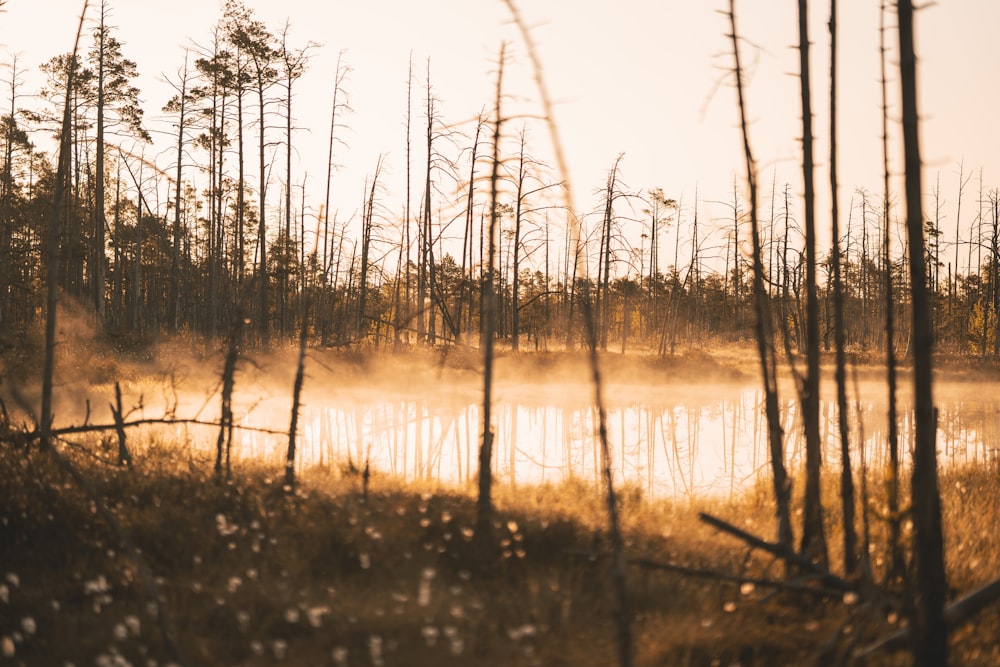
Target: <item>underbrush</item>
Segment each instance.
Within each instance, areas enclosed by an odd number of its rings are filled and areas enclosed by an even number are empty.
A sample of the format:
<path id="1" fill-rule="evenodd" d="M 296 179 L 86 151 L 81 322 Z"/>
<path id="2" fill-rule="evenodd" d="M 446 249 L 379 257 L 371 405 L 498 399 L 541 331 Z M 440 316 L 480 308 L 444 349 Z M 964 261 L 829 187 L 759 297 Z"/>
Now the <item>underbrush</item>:
<path id="1" fill-rule="evenodd" d="M 496 487 L 496 513 L 488 530 L 477 532 L 473 490 L 394 480 L 376 473 L 366 485 L 359 474 L 338 468 L 304 470 L 295 489 L 285 485 L 281 471 L 240 463 L 230 477 L 217 478 L 206 466 L 164 446 L 137 450 L 134 470 L 111 467 L 75 448 L 61 450 L 93 488 L 85 491 L 45 451 L 0 445 L 0 663 L 50 665 L 192 665 L 606 665 L 617 663 L 609 544 L 601 491 L 578 480 L 533 487 Z M 768 540 L 774 518 L 766 491 L 760 486 L 738 500 L 694 503 L 649 502 L 637 488 L 620 490 L 627 554 L 634 559 L 628 581 L 637 665 L 815 665 L 821 656 L 843 657 L 852 645 L 877 638 L 890 628 L 891 596 L 846 596 L 840 599 L 720 578 L 712 573 L 781 580 L 782 568 L 775 560 L 697 521 L 697 511 L 708 511 Z M 996 513 L 998 490 L 995 470 L 951 472 L 943 481 L 951 585 L 959 592 L 1000 574 Z M 955 664 L 992 665 L 1000 661 L 999 616 L 992 608 L 954 635 Z M 827 517 L 832 559 L 837 568 L 838 515 L 835 500 L 829 500 Z M 868 660 L 867 665 L 908 665 L 905 653 Z M 173 655 L 166 637 L 173 637 L 184 656 Z M 885 550 L 875 541 L 873 556 Z"/>

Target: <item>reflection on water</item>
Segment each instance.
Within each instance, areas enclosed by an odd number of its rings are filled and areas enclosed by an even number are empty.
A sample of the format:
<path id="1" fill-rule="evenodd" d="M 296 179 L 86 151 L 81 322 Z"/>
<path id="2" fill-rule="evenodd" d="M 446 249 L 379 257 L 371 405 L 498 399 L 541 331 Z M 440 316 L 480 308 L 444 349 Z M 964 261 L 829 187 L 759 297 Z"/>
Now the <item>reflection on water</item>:
<path id="1" fill-rule="evenodd" d="M 722 385 L 690 391 L 686 388 L 608 387 L 608 430 L 616 480 L 640 488 L 648 496 L 693 498 L 730 495 L 769 473 L 762 392 L 757 388 Z M 335 395 L 307 401 L 300 420 L 298 465 L 341 464 L 349 460 L 360 468 L 367 459 L 374 468 L 408 479 L 428 479 L 461 484 L 476 478 L 481 411 L 475 391 L 451 391 L 429 395 L 386 396 L 375 391 L 365 395 L 345 390 Z M 584 388 L 542 387 L 501 386 L 494 409 L 496 483 L 538 483 L 574 477 L 599 482 L 602 462 L 596 435 L 596 415 Z M 942 464 L 986 463 L 996 458 L 1000 431 L 1000 395 L 979 383 L 963 392 L 937 387 L 939 416 L 939 446 Z M 852 444 L 864 437 L 864 459 L 875 468 L 887 463 L 885 387 L 874 385 L 862 391 L 862 401 L 851 400 Z M 281 467 L 288 438 L 240 430 L 235 435 L 233 456 L 266 459 Z M 805 449 L 795 401 L 785 398 L 781 407 L 786 443 L 786 461 L 793 475 L 800 478 Z M 287 405 L 263 401 L 236 417 L 241 424 L 280 430 L 288 421 Z M 824 462 L 834 469 L 840 460 L 835 401 L 825 399 L 821 404 Z M 900 403 L 899 435 L 905 466 L 913 438 L 913 416 L 904 396 Z M 824 387 L 825 398 L 833 396 L 833 389 Z M 207 444 L 215 439 L 194 438 Z"/>

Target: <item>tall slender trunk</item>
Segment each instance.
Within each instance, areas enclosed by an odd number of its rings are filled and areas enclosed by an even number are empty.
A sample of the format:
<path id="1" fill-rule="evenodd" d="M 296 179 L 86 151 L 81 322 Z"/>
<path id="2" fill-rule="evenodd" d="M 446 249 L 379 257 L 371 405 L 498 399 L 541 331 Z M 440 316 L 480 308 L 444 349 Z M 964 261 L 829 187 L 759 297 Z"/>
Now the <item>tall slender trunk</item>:
<path id="1" fill-rule="evenodd" d="M 259 112 L 259 180 L 258 184 L 259 192 L 258 235 L 259 257 L 258 284 L 258 323 L 261 345 L 266 348 L 269 344 L 270 328 L 269 295 L 267 256 L 266 221 L 266 197 L 267 185 L 265 155 L 265 87 L 261 70 L 258 67 L 257 88 Z"/>
<path id="2" fill-rule="evenodd" d="M 45 241 L 46 277 L 46 309 L 43 375 L 39 425 L 42 448 L 51 446 L 52 405 L 54 382 L 57 310 L 59 293 L 59 275 L 61 226 L 65 211 L 66 182 L 70 171 L 72 125 L 71 102 L 74 85 L 74 65 L 88 1 L 84 0 L 73 48 L 66 73 L 65 97 L 60 135 L 57 172 L 53 196 L 53 204 Z"/>
<path id="3" fill-rule="evenodd" d="M 380 154 L 370 188 L 363 209 L 361 263 L 359 279 L 359 295 L 356 328 L 359 340 L 363 340 L 367 335 L 369 329 L 367 311 L 368 281 L 372 235 L 374 223 L 374 204 L 384 155 Z"/>
<path id="4" fill-rule="evenodd" d="M 328 285 L 333 258 L 333 245 L 336 229 L 334 224 L 333 237 L 330 233 L 330 203 L 334 166 L 333 162 L 335 133 L 337 127 L 338 105 L 338 97 L 346 71 L 341 67 L 342 50 L 338 55 L 335 69 L 334 88 L 332 97 L 330 129 L 328 147 L 324 202 L 321 212 L 323 228 L 323 240 L 322 269 L 324 279 L 320 288 L 317 318 L 321 321 L 320 330 L 321 339 L 325 343 L 329 334 L 329 319 L 325 300 L 328 292 L 335 292 L 335 281 Z"/>
<path id="5" fill-rule="evenodd" d="M 882 105 L 883 191 L 883 254 L 885 289 L 885 319 L 888 404 L 887 412 L 888 426 L 887 430 L 889 461 L 886 483 L 887 504 L 889 516 L 889 566 L 887 572 L 887 582 L 894 583 L 901 581 L 905 574 L 905 563 L 902 545 L 900 508 L 899 501 L 899 448 L 897 398 L 897 380 L 895 342 L 895 292 L 892 271 L 891 248 L 890 185 L 888 131 L 888 101 L 886 67 L 885 20 L 886 5 L 883 1 L 880 6 L 880 53 Z"/>
<path id="6" fill-rule="evenodd" d="M 521 246 L 523 215 L 523 200 L 526 195 L 525 190 L 526 173 L 525 156 L 525 132 L 522 127 L 518 163 L 518 174 L 515 198 L 514 225 L 514 235 L 512 251 L 511 302 L 511 338 L 512 350 L 516 353 L 519 349 L 520 332 L 519 299 L 520 283 L 519 270 L 521 254 Z"/>
<path id="7" fill-rule="evenodd" d="M 460 292 L 457 305 L 456 324 L 461 329 L 463 322 L 463 309 L 465 305 L 466 294 L 468 290 L 469 310 L 470 315 L 473 308 L 472 298 L 473 242 L 473 228 L 475 197 L 475 171 L 478 154 L 479 138 L 482 130 L 483 122 L 482 115 L 477 122 L 470 163 L 469 185 L 467 193 L 461 264 Z M 471 325 L 466 327 L 466 344 L 471 344 Z"/>
<path id="8" fill-rule="evenodd" d="M 237 187 L 236 222 L 237 236 L 236 243 L 237 251 L 234 260 L 234 288 L 238 290 L 242 287 L 244 280 L 246 256 L 245 240 L 246 232 L 245 228 L 246 220 L 246 175 L 244 113 L 243 108 L 244 86 L 243 60 L 237 47 L 236 89 L 237 116 L 236 120 L 237 142 Z"/>
<path id="9" fill-rule="evenodd" d="M 105 276 L 106 272 L 105 241 L 105 148 L 104 144 L 105 132 L 105 43 L 107 35 L 105 23 L 106 5 L 102 2 L 100 9 L 97 75 L 96 162 L 94 169 L 94 220 L 92 290 L 92 298 L 98 325 L 102 328 L 106 314 L 105 299 Z"/>
<path id="10" fill-rule="evenodd" d="M 799 0 L 800 74 L 803 129 L 803 161 L 805 217 L 806 293 L 806 325 L 807 371 L 802 391 L 803 417 L 806 445 L 806 477 L 801 551 L 809 559 L 825 565 L 828 559 L 827 548 L 824 531 L 820 479 L 822 459 L 819 416 L 820 368 L 819 310 L 817 288 L 817 247 L 815 216 L 815 199 L 813 177 L 813 143 L 811 97 L 809 66 L 809 49 L 807 0 Z"/>
<path id="11" fill-rule="evenodd" d="M 433 149 L 435 110 L 431 93 L 430 76 L 430 63 L 428 59 L 427 70 L 427 89 L 426 110 L 427 114 L 425 179 L 423 221 L 423 257 L 426 282 L 421 307 L 426 313 L 427 320 L 426 337 L 426 344 L 433 346 L 436 342 L 436 320 L 434 304 L 435 300 L 436 274 L 433 248 L 432 213 L 432 172 L 434 164 L 433 155 Z"/>
<path id="12" fill-rule="evenodd" d="M 179 95 L 179 112 L 175 180 L 174 205 L 174 215 L 172 231 L 171 262 L 167 309 L 167 324 L 169 331 L 176 332 L 179 325 L 180 271 L 181 235 L 182 187 L 183 161 L 184 157 L 184 135 L 186 127 L 188 54 L 185 50 L 185 59 L 181 77 Z"/>
<path id="13" fill-rule="evenodd" d="M 610 285 L 611 251 L 612 230 L 614 213 L 613 208 L 617 183 L 617 177 L 619 166 L 624 155 L 620 154 L 616 160 L 608 177 L 605 195 L 605 204 L 602 228 L 602 255 L 601 259 L 603 279 L 600 286 L 601 295 L 599 312 L 600 316 L 600 329 L 599 344 L 602 351 L 607 351 L 610 325 L 609 291 Z"/>
<path id="14" fill-rule="evenodd" d="M 948 664 L 948 635 L 943 613 L 947 593 L 936 448 L 936 418 L 932 393 L 933 326 L 926 277 L 922 202 L 921 165 L 918 126 L 916 59 L 914 43 L 913 7 L 911 0 L 898 0 L 898 25 L 905 179 L 906 218 L 910 268 L 916 431 L 913 454 L 911 500 L 915 534 L 915 606 L 913 655 L 917 666 L 938 667 Z"/>
<path id="15" fill-rule="evenodd" d="M 840 246 L 837 133 L 837 0 L 831 0 L 829 25 L 830 37 L 830 168 L 833 290 L 835 355 L 835 374 L 837 398 L 838 425 L 841 448 L 841 469 L 840 488 L 843 511 L 843 526 L 844 572 L 849 578 L 856 573 L 858 562 L 858 549 L 855 516 L 854 487 L 850 446 L 850 428 L 848 422 L 848 405 L 846 387 L 846 346 L 843 308 L 844 294 L 841 271 L 842 261 Z"/>
<path id="16" fill-rule="evenodd" d="M 753 277 L 756 317 L 755 329 L 765 397 L 765 411 L 768 428 L 769 456 L 771 464 L 773 489 L 775 495 L 778 526 L 778 543 L 790 551 L 794 540 L 790 518 L 791 479 L 787 475 L 784 463 L 782 428 L 780 418 L 776 377 L 776 365 L 765 281 L 759 226 L 757 215 L 757 180 L 756 168 L 750 144 L 739 49 L 739 39 L 736 27 L 734 0 L 729 1 L 730 34 L 734 56 L 737 94 L 749 197 L 753 254 Z"/>
<path id="17" fill-rule="evenodd" d="M 482 310 L 481 317 L 483 324 L 481 347 L 483 351 L 484 376 L 482 427 L 482 440 L 479 455 L 479 469 L 477 511 L 478 532 L 482 534 L 489 529 L 493 511 L 492 502 L 492 460 L 494 433 L 492 427 L 492 391 L 495 319 L 496 309 L 494 287 L 496 248 L 496 238 L 498 223 L 498 193 L 500 162 L 500 144 L 504 119 L 502 112 L 502 85 L 505 62 L 506 44 L 502 42 L 499 55 L 494 114 L 494 125 L 490 182 L 490 219 L 488 233 L 487 269 L 482 278 Z"/>

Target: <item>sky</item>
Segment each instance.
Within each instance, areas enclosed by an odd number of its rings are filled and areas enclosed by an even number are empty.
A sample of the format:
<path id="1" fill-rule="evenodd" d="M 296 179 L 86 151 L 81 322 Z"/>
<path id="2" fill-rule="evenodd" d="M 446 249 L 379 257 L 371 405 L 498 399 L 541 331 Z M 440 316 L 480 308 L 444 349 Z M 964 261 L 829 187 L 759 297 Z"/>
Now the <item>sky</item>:
<path id="1" fill-rule="evenodd" d="M 616 157 L 623 153 L 622 180 L 635 192 L 657 187 L 684 204 L 683 217 L 690 219 L 697 190 L 701 220 L 722 229 L 727 224 L 725 207 L 712 202 L 733 200 L 734 179 L 743 179 L 727 20 L 722 0 L 624 0 L 584 3 L 567 0 L 521 0 L 520 9 L 534 36 L 563 142 L 577 209 L 590 211 Z M 471 133 L 465 122 L 492 108 L 500 44 L 506 42 L 510 59 L 504 77 L 510 133 L 525 125 L 532 154 L 556 168 L 526 48 L 502 0 L 331 0 L 246 0 L 246 4 L 276 33 L 288 22 L 291 45 L 315 44 L 297 101 L 298 147 L 294 179 L 318 186 L 324 178 L 332 83 L 338 54 L 351 70 L 344 84 L 353 111 L 345 117 L 335 160 L 341 167 L 334 179 L 334 206 L 343 218 L 355 213 L 380 154 L 385 154 L 385 200 L 399 202 L 405 187 L 405 129 L 407 68 L 412 54 L 419 100 L 429 62 L 431 83 L 443 120 Z M 929 210 L 934 182 L 940 177 L 944 238 L 954 238 L 959 164 L 974 175 L 963 196 L 962 226 L 975 217 L 980 169 L 987 189 L 1000 185 L 1000 131 L 995 120 L 1000 94 L 994 83 L 1000 64 L 993 31 L 1000 22 L 1000 1 L 958 0 L 930 4 L 917 15 L 922 151 Z M 738 0 L 738 27 L 743 36 L 751 136 L 766 196 L 772 180 L 795 195 L 802 193 L 796 3 L 771 0 Z M 204 45 L 221 14 L 222 0 L 111 0 L 111 23 L 127 57 L 137 61 L 147 120 L 164 164 L 170 163 L 169 123 L 157 112 L 172 94 L 163 77 L 176 78 L 186 49 Z M 857 187 L 880 193 L 882 159 L 878 43 L 878 0 L 840 2 L 839 102 L 841 210 Z M 0 21 L 0 62 L 9 63 L 14 53 L 28 70 L 71 47 L 83 0 L 8 0 Z M 818 220 L 823 229 L 828 226 L 828 3 L 813 3 L 810 18 Z M 890 136 L 894 175 L 900 160 L 896 34 L 890 32 Z M 27 94 L 38 88 L 30 70 L 22 87 Z M 314 208 L 323 197 L 319 186 L 308 204 Z M 418 159 L 414 162 L 415 181 L 421 179 Z"/>

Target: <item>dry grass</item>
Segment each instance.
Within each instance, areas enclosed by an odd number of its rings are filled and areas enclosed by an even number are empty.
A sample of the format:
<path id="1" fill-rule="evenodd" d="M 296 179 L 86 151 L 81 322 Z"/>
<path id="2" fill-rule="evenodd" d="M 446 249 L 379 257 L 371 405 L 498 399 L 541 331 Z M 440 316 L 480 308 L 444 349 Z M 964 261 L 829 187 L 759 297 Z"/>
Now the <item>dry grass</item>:
<path id="1" fill-rule="evenodd" d="M 498 517 L 491 536 L 474 535 L 475 509 L 471 493 L 437 486 L 406 486 L 375 474 L 366 503 L 358 476 L 333 469 L 307 471 L 295 492 L 282 487 L 280 471 L 240 467 L 229 481 L 214 480 L 206 466 L 191 467 L 182 452 L 163 445 L 139 452 L 133 472 L 104 467 L 78 454 L 73 456 L 148 562 L 191 665 L 335 664 L 354 665 L 607 665 L 615 662 L 609 563 L 582 555 L 607 549 L 601 495 L 584 483 L 497 490 Z M 5 664 L 167 664 L 165 648 L 137 580 L 136 567 L 87 497 L 42 453 L 4 446 L 0 457 L 2 597 L 0 619 Z M 814 663 L 825 644 L 844 650 L 853 636 L 873 637 L 885 629 L 885 610 L 638 568 L 631 575 L 637 660 L 640 665 L 766 665 Z M 778 574 L 774 562 L 696 521 L 697 510 L 708 510 L 768 539 L 773 524 L 767 495 L 761 486 L 735 502 L 701 506 L 645 501 L 638 490 L 622 489 L 622 513 L 629 554 L 658 561 L 755 576 Z M 998 490 L 996 470 L 951 473 L 944 484 L 951 584 L 959 591 L 1000 574 L 996 513 Z M 958 664 L 993 665 L 1000 659 L 1000 618 L 994 608 L 954 636 Z M 837 513 L 833 504 L 828 514 L 831 546 L 837 543 Z M 868 664 L 908 664 L 904 656 Z M 853 630 L 836 640 L 845 624 Z"/>

